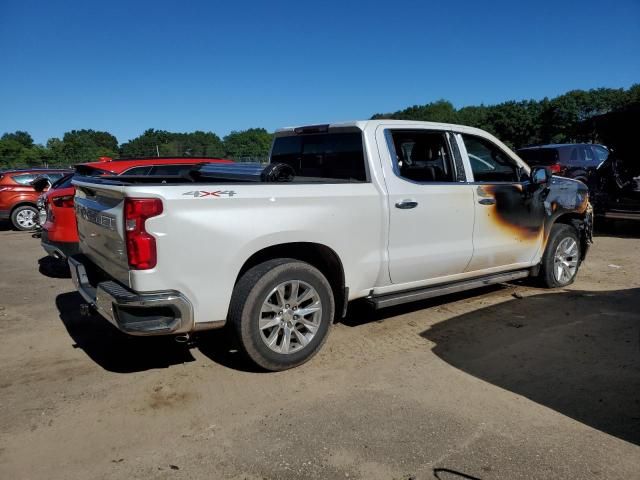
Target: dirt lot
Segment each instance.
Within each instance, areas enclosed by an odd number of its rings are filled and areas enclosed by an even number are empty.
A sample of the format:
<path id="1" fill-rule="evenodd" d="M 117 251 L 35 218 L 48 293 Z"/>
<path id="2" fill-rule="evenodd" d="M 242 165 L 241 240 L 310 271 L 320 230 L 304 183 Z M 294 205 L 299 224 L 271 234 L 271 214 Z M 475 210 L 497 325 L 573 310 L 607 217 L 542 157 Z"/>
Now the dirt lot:
<path id="1" fill-rule="evenodd" d="M 29 235 L 0 227 L 0 479 L 167 478 L 247 479 L 330 478 L 395 479 L 640 478 L 640 225 L 627 225 L 623 230 L 600 235 L 574 286 L 565 290 L 545 291 L 522 284 L 502 286 L 376 313 L 356 305 L 344 322 L 335 326 L 323 351 L 309 365 L 277 374 L 256 372 L 237 355 L 222 333 L 208 334 L 190 348 L 167 339 L 139 339 L 123 336 L 99 317 L 81 318 L 77 310 L 81 300 L 61 270 L 46 260 L 38 242 Z"/>

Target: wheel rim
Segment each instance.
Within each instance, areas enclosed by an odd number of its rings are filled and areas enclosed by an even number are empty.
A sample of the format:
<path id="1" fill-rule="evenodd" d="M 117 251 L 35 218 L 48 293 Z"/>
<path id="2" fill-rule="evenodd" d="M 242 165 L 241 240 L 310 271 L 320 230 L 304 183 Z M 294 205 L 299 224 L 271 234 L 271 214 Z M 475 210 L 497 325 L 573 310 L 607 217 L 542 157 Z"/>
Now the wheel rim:
<path id="1" fill-rule="evenodd" d="M 282 283 L 272 289 L 263 302 L 259 316 L 259 327 L 261 339 L 270 350 L 282 354 L 289 354 L 299 351 L 307 346 L 315 336 L 320 326 L 322 315 L 322 303 L 319 295 L 313 287 L 305 282 L 297 280 L 291 280 Z"/>
<path id="2" fill-rule="evenodd" d="M 576 274 L 578 262 L 578 245 L 575 239 L 568 237 L 562 240 L 558 245 L 554 257 L 554 276 L 556 280 L 561 283 L 565 283 L 571 280 Z"/>
<path id="3" fill-rule="evenodd" d="M 29 209 L 25 209 L 18 212 L 16 216 L 16 223 L 22 228 L 31 228 L 35 226 L 35 217 L 36 215 L 34 211 Z"/>

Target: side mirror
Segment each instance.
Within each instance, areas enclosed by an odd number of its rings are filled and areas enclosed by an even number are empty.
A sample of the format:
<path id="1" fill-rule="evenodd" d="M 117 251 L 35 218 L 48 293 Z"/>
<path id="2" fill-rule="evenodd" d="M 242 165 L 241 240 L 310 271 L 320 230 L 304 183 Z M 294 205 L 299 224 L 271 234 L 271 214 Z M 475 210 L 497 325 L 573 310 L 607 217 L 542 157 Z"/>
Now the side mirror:
<path id="1" fill-rule="evenodd" d="M 548 168 L 542 167 L 534 167 L 531 171 L 531 184 L 535 186 L 547 186 L 551 179 L 552 174 Z"/>

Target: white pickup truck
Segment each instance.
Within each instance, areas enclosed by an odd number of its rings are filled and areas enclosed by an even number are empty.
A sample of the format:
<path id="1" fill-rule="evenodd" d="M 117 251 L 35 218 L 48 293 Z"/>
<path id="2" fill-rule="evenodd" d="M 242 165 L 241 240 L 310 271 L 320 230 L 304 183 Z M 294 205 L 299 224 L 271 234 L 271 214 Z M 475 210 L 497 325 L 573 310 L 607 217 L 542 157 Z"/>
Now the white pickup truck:
<path id="1" fill-rule="evenodd" d="M 502 142 L 482 130 L 456 125 L 406 121 L 377 120 L 281 129 L 276 132 L 270 156 L 271 166 L 286 168 L 295 175 L 256 176 L 251 166 L 203 167 L 186 177 L 153 177 L 76 178 L 76 207 L 81 254 L 68 259 L 75 285 L 86 301 L 119 329 L 133 335 L 187 334 L 228 325 L 235 330 L 244 352 L 261 367 L 280 371 L 304 363 L 320 349 L 334 320 L 344 315 L 349 301 L 364 298 L 378 308 L 534 275 L 547 287 L 562 287 L 573 281 L 591 240 L 592 215 L 586 186 L 574 180 L 551 176 L 544 168 L 531 169 Z"/>

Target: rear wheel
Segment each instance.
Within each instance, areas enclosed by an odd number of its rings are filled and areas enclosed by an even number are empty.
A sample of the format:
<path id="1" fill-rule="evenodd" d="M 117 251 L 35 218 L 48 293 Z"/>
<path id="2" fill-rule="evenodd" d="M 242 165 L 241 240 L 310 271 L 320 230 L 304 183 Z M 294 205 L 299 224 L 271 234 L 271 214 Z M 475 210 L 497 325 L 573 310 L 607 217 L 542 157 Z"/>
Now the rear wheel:
<path id="1" fill-rule="evenodd" d="M 274 371 L 283 370 L 297 366 L 307 361 L 320 350 L 325 341 L 334 316 L 335 304 L 331 287 L 322 273 L 309 264 L 292 259 L 275 259 L 260 264 L 247 271 L 239 280 L 234 290 L 229 315 L 230 324 L 234 327 L 242 348 L 251 360 L 264 369 Z"/>
<path id="2" fill-rule="evenodd" d="M 570 284 L 574 281 L 580 265 L 581 251 L 580 241 L 576 229 L 568 225 L 562 224 L 555 224 L 552 227 L 545 252 L 542 259 L 542 268 L 540 274 L 540 278 L 544 285 L 550 288 L 556 288 L 566 286 Z"/>
<path id="3" fill-rule="evenodd" d="M 14 209 L 11 215 L 11 220 L 13 225 L 16 229 L 24 231 L 32 230 L 37 226 L 38 211 L 36 207 L 29 205 L 21 205 Z"/>

